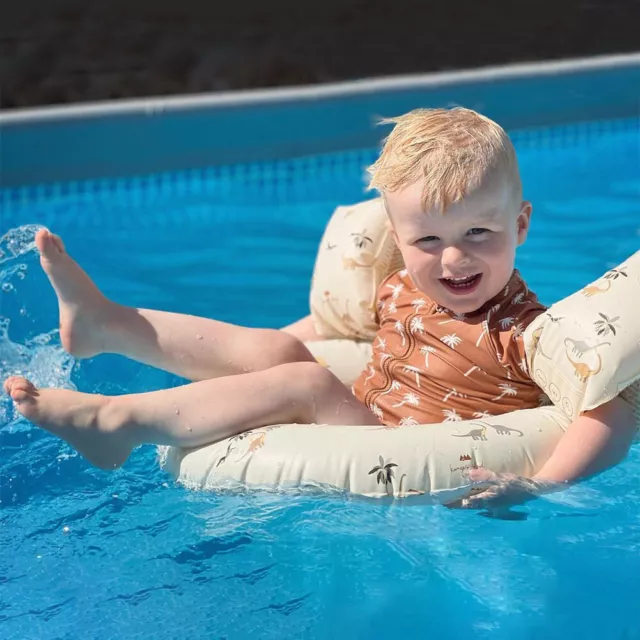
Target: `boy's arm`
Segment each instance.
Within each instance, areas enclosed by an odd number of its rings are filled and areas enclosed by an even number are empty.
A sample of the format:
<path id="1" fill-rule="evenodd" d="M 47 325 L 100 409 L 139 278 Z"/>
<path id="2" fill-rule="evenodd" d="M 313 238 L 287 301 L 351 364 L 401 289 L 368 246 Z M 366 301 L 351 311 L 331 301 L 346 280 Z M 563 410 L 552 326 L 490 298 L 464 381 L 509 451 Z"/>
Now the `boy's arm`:
<path id="1" fill-rule="evenodd" d="M 468 508 L 503 507 L 523 502 L 548 492 L 559 490 L 568 484 L 601 472 L 621 461 L 627 454 L 635 433 L 635 418 L 629 404 L 619 397 L 593 410 L 585 412 L 570 425 L 547 462 L 531 479 L 508 474 L 497 474 L 485 469 L 474 469 L 469 472 L 470 480 L 491 484 L 488 489 L 463 501 L 463 506 Z"/>
<path id="2" fill-rule="evenodd" d="M 585 412 L 570 425 L 548 461 L 534 477 L 543 481 L 560 482 L 570 482 L 597 474 L 618 463 L 625 457 L 632 442 L 635 431 L 635 421 L 631 406 L 619 397 L 593 410 Z"/>

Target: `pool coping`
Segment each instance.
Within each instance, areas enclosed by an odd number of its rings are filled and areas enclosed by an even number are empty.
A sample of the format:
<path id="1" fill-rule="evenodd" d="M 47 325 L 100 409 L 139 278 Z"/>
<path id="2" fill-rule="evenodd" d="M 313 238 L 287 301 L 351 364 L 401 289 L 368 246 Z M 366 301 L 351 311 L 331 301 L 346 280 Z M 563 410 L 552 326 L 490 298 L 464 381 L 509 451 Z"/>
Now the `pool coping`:
<path id="1" fill-rule="evenodd" d="M 385 130 L 375 126 L 376 120 L 422 106 L 450 106 L 458 104 L 476 109 L 500 122 L 508 130 L 548 126 L 578 121 L 632 117 L 640 114 L 640 92 L 629 87 L 640 87 L 640 53 L 508 65 L 460 71 L 405 75 L 310 86 L 111 101 L 27 109 L 0 113 L 0 182 L 6 187 L 61 181 L 135 175 L 226 164 L 256 162 L 377 146 Z"/>

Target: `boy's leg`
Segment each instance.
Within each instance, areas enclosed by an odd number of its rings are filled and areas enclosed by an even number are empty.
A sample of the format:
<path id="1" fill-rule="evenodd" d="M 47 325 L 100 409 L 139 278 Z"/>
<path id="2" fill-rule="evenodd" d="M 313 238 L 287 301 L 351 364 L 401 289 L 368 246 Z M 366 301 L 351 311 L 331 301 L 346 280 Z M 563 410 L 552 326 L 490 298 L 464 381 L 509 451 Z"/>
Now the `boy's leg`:
<path id="1" fill-rule="evenodd" d="M 131 308 L 116 304 L 104 297 L 81 267 L 67 254 L 60 238 L 43 229 L 36 236 L 36 243 L 41 255 L 41 263 L 58 297 L 60 316 L 60 334 L 64 348 L 76 357 L 89 357 L 102 353 L 116 353 L 167 371 L 191 380 L 200 380 L 263 369 L 287 362 L 314 361 L 313 357 L 295 336 L 279 330 L 246 328 L 199 317 L 159 311 Z"/>
<path id="2" fill-rule="evenodd" d="M 330 372 L 316 363 L 303 362 L 286 364 L 258 372 L 203 381 L 168 390 L 123 396 L 108 397 L 58 389 L 37 389 L 24 378 L 9 378 L 5 383 L 5 388 L 26 418 L 68 442 L 93 464 L 108 470 L 122 465 L 135 446 L 145 443 L 163 444 L 190 448 L 204 445 L 257 427 L 283 423 L 358 424 L 380 424 L 374 415 Z"/>

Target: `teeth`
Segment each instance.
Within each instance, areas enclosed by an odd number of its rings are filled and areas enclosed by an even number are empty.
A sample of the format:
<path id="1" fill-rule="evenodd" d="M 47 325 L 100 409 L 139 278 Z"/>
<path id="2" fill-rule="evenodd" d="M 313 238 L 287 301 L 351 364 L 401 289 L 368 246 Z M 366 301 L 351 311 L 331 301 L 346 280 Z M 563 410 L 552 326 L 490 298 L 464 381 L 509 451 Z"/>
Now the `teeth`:
<path id="1" fill-rule="evenodd" d="M 447 278 L 447 280 L 454 282 L 460 282 L 468 280 L 475 276 L 472 275 L 471 276 L 467 276 L 458 278 Z"/>

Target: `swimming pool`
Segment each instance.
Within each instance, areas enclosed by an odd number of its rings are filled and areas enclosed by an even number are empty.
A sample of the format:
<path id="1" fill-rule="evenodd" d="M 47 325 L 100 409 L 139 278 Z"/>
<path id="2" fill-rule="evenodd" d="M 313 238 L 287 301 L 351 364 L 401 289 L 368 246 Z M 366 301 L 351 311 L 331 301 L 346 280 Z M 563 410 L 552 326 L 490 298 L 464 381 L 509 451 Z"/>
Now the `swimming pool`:
<path id="1" fill-rule="evenodd" d="M 4 397 L 1 406 L 0 632 L 3 638 L 260 638 L 461 637 L 471 632 L 476 638 L 640 638 L 636 588 L 640 567 L 640 451 L 636 446 L 621 466 L 587 483 L 522 508 L 527 519 L 508 522 L 440 508 L 331 496 L 195 493 L 176 486 L 158 468 L 153 447 L 141 448 L 122 470 L 109 475 L 90 468 L 66 446 L 18 419 Z M 121 302 L 198 314 L 260 326 L 280 326 L 306 314 L 309 280 L 321 232 L 335 205 L 362 200 L 362 168 L 374 158 L 374 148 L 276 162 L 228 166 L 155 176 L 7 189 L 2 192 L 0 374 L 27 373 L 37 382 L 106 393 L 134 392 L 180 384 L 177 378 L 111 355 L 77 363 L 61 353 L 55 331 L 56 305 L 30 245 L 35 225 L 45 225 L 62 234 L 69 249 L 105 292 Z M 518 267 L 546 303 L 564 297 L 640 247 L 640 119 L 628 118 L 511 132 L 519 153 L 526 195 L 535 204 L 531 237 L 518 255 Z"/>

